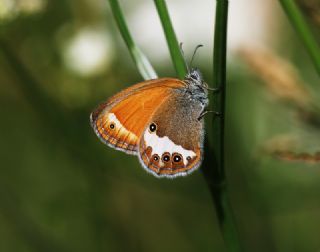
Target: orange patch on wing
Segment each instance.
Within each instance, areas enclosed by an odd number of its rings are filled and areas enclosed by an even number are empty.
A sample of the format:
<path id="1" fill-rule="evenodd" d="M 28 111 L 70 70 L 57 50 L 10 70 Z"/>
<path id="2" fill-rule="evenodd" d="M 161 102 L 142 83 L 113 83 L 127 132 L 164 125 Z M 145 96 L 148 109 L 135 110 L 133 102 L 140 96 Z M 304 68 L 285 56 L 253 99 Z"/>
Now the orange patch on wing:
<path id="1" fill-rule="evenodd" d="M 100 105 L 91 115 L 91 119 L 97 134 L 104 142 L 110 144 L 114 147 L 122 149 L 129 152 L 133 152 L 137 151 L 139 140 L 144 129 L 148 126 L 147 124 L 150 120 L 153 114 L 162 103 L 169 97 L 172 92 L 172 89 L 183 87 L 185 85 L 183 81 L 177 79 L 167 78 L 152 80 L 140 83 L 126 89 L 113 96 L 106 102 Z M 113 129 L 109 126 L 113 123 L 115 127 Z"/>
<path id="2" fill-rule="evenodd" d="M 143 131 L 147 126 L 147 124 L 150 120 L 153 114 L 162 102 L 167 99 L 169 94 L 169 90 L 165 89 L 161 89 L 157 92 L 154 92 L 154 90 L 149 90 L 131 96 L 111 109 L 110 113 L 114 113 L 118 119 L 123 125 L 126 129 L 133 133 L 137 136 L 141 136 Z"/>

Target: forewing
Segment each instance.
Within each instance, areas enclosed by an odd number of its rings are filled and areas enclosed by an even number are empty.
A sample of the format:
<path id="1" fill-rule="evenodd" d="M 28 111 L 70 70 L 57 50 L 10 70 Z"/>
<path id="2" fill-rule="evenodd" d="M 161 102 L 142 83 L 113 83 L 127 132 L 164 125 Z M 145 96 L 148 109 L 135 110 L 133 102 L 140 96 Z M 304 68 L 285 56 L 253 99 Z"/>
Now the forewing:
<path id="1" fill-rule="evenodd" d="M 142 135 L 139 145 L 139 158 L 144 168 L 149 172 L 158 177 L 171 177 L 184 176 L 190 173 L 199 167 L 202 161 L 203 133 L 204 129 L 203 120 L 198 119 L 203 108 L 199 103 L 191 101 L 184 96 L 183 92 L 178 91 L 162 104 L 154 114 Z"/>
<path id="2" fill-rule="evenodd" d="M 151 118 L 154 113 L 163 102 L 172 94 L 173 90 L 180 88 L 185 85 L 182 82 L 176 79 L 164 78 L 140 83 L 122 91 L 112 97 L 106 102 L 102 104 L 92 113 L 90 118 L 92 126 L 100 140 L 112 147 L 130 154 L 136 154 L 138 149 L 138 144 L 145 126 Z"/>

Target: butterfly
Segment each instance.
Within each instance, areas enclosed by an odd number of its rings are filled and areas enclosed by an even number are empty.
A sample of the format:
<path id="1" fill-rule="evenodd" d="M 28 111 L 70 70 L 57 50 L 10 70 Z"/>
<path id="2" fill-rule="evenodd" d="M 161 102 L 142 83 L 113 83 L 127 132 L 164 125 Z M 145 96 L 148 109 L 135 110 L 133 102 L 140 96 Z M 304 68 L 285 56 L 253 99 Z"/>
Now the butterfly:
<path id="1" fill-rule="evenodd" d="M 184 176 L 196 170 L 201 164 L 203 157 L 204 125 L 203 116 L 206 112 L 206 108 L 209 102 L 208 97 L 208 92 L 209 88 L 198 69 L 191 69 L 187 74 L 183 80 L 172 78 L 162 78 L 145 81 L 134 85 L 116 94 L 108 100 L 100 105 L 91 113 L 90 118 L 91 125 L 99 139 L 104 143 L 113 148 L 133 155 L 137 155 L 142 166 L 146 171 L 157 177 L 161 177 L 174 178 L 180 176 Z"/>

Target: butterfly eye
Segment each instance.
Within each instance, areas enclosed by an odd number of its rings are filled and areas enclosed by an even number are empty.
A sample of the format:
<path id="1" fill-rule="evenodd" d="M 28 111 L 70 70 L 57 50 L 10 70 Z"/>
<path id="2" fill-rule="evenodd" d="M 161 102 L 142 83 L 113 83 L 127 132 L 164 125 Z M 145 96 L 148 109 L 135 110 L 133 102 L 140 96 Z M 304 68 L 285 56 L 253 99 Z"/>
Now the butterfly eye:
<path id="1" fill-rule="evenodd" d="M 191 74 L 191 78 L 193 79 L 197 79 L 197 76 L 195 74 Z"/>
<path id="2" fill-rule="evenodd" d="M 109 129 L 113 129 L 111 130 L 115 129 L 115 124 L 114 123 L 110 123 L 109 127 L 111 128 Z"/>
<path id="3" fill-rule="evenodd" d="M 152 132 L 152 133 L 156 131 L 157 127 L 158 126 L 154 123 L 151 123 L 149 127 L 150 132 Z"/>

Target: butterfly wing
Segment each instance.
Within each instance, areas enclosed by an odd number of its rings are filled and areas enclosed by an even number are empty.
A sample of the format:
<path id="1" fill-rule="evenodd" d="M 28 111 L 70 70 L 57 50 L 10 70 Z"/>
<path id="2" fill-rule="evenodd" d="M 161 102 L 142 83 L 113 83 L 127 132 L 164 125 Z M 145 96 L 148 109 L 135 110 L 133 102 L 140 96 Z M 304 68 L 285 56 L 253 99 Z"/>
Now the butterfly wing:
<path id="1" fill-rule="evenodd" d="M 179 176 L 184 176 L 192 172 L 200 166 L 202 159 L 204 124 L 203 120 L 197 120 L 203 110 L 203 106 L 199 102 L 188 99 L 183 89 L 175 91 L 175 95 L 170 96 L 158 109 L 152 117 L 141 137 L 139 145 L 139 158 L 143 167 L 149 172 L 158 177 L 166 177 L 173 178 Z"/>
<path id="2" fill-rule="evenodd" d="M 102 142 L 114 148 L 125 152 L 129 154 L 137 154 L 139 140 L 146 125 L 154 113 L 162 103 L 172 95 L 174 90 L 183 87 L 185 84 L 178 79 L 166 78 L 161 79 L 147 81 L 137 84 L 122 91 L 110 98 L 107 102 L 103 103 L 91 114 L 90 119 L 91 124 L 95 132 Z"/>

